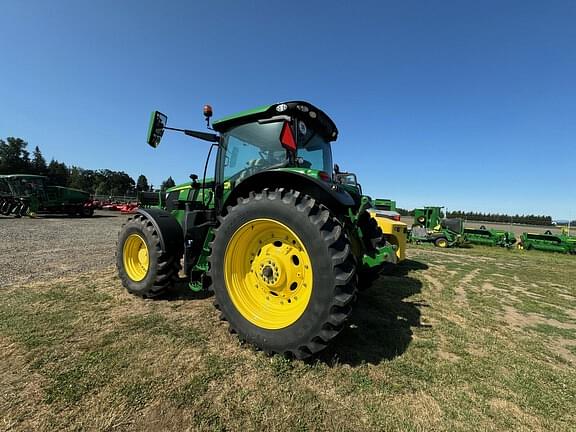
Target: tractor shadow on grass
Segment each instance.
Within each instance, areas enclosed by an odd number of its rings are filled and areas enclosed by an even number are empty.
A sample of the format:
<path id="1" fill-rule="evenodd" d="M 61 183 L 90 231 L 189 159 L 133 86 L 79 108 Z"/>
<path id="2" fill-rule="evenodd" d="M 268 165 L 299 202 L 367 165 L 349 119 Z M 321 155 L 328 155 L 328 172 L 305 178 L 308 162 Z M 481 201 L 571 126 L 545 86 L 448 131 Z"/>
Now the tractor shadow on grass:
<path id="1" fill-rule="evenodd" d="M 422 284 L 419 280 L 409 276 L 413 272 L 429 269 L 427 265 L 418 261 L 408 260 L 373 281 L 371 286 L 360 293 L 349 323 L 330 347 L 319 356 L 319 360 L 329 365 L 340 364 L 348 364 L 353 366 L 365 363 L 377 364 L 386 360 L 391 360 L 403 354 L 407 349 L 413 338 L 412 327 L 431 327 L 426 324 L 422 324 L 420 308 L 429 306 L 424 303 L 405 300 L 413 295 L 421 292 Z"/>
<path id="2" fill-rule="evenodd" d="M 190 289 L 188 285 L 188 281 L 183 277 L 176 282 L 172 288 L 164 292 L 160 295 L 153 298 L 153 300 L 160 301 L 168 301 L 191 300 L 199 300 L 209 298 L 213 296 L 213 292 L 205 291 L 195 292 Z"/>

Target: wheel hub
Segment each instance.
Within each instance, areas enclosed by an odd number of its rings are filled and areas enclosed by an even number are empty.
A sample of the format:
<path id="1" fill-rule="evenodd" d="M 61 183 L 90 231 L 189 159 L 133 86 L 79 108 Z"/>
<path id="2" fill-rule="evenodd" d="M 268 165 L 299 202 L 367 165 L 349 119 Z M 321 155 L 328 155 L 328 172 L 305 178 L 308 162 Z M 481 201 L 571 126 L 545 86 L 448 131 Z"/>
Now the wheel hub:
<path id="1" fill-rule="evenodd" d="M 312 266 L 308 252 L 301 241 L 292 230 L 279 222 L 267 219 L 256 219 L 239 228 L 232 237 L 226 250 L 225 276 L 227 288 L 231 298 L 242 315 L 251 322 L 265 328 L 274 329 L 282 328 L 295 322 L 305 310 L 312 292 Z"/>
<path id="2" fill-rule="evenodd" d="M 259 269 L 260 278 L 265 284 L 269 286 L 273 286 L 280 282 L 281 282 L 281 276 L 283 272 L 281 268 L 282 264 L 273 259 L 267 256 L 262 260 L 257 260 L 253 263 L 252 267 L 256 266 L 255 268 Z"/>
<path id="3" fill-rule="evenodd" d="M 271 284 L 276 280 L 278 279 L 278 272 L 274 269 L 272 265 L 264 265 L 266 266 L 260 265 L 263 267 L 261 272 L 261 276 L 263 280 L 269 284 Z"/>
<path id="4" fill-rule="evenodd" d="M 124 268 L 129 278 L 137 282 L 143 280 L 147 275 L 149 267 L 149 259 L 148 248 L 143 238 L 138 234 L 134 233 L 127 237 L 123 246 L 123 260 Z"/>

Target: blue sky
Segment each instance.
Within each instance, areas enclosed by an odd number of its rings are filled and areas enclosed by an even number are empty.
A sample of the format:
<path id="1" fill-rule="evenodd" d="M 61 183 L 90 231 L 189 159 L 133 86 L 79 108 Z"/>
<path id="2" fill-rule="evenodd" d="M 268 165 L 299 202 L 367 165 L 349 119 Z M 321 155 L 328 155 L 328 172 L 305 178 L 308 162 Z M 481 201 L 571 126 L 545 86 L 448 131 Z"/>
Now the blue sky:
<path id="1" fill-rule="evenodd" d="M 216 118 L 259 105 L 286 100 L 305 99 L 320 107 L 332 117 L 341 131 L 333 155 L 342 168 L 357 172 L 367 194 L 395 198 L 402 208 L 439 204 L 454 209 L 546 214 L 559 218 L 576 217 L 576 4 L 573 0 L 537 1 L 382 1 L 372 2 L 296 1 L 290 2 L 246 1 L 178 2 L 100 0 L 96 2 L 4 0 L 0 23 L 0 137 L 18 136 L 40 147 L 46 157 L 86 168 L 124 170 L 135 178 L 143 172 L 155 186 L 170 175 L 178 182 L 187 180 L 188 173 L 201 173 L 209 145 L 177 134 L 168 134 L 156 151 L 144 143 L 149 112 L 156 108 L 169 115 L 169 126 L 203 129 L 202 105 L 212 103 Z"/>

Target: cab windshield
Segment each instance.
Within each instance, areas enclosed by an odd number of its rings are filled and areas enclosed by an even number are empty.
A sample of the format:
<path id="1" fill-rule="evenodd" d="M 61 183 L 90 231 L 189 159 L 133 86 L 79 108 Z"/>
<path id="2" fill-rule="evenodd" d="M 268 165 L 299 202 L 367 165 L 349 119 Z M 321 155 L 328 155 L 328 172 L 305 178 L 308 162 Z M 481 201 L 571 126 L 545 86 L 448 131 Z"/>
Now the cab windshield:
<path id="1" fill-rule="evenodd" d="M 297 156 L 303 160 L 301 166 L 318 170 L 331 174 L 332 172 L 332 157 L 330 144 L 326 141 L 314 130 L 307 127 L 305 122 L 298 120 L 297 135 Z"/>
<path id="2" fill-rule="evenodd" d="M 287 153 L 280 143 L 280 137 L 283 121 L 269 123 L 249 123 L 235 127 L 226 133 L 223 145 L 225 149 L 223 164 L 223 176 L 225 181 L 240 181 L 262 170 L 284 166 L 287 162 Z M 312 130 L 300 125 L 304 123 L 299 120 L 297 136 L 297 156 L 300 160 L 299 166 L 324 171 L 331 174 L 332 168 L 332 158 L 330 144 Z"/>

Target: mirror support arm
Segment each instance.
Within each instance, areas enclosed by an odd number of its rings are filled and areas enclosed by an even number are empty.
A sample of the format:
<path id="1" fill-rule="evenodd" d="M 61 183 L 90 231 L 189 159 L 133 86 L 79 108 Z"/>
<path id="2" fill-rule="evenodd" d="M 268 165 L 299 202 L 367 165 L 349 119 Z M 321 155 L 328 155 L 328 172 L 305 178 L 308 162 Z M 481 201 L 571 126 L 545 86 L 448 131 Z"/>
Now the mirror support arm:
<path id="1" fill-rule="evenodd" d="M 219 142 L 219 135 L 215 134 L 208 133 L 190 130 L 185 129 L 173 128 L 164 126 L 164 129 L 182 132 L 186 135 L 197 138 L 203 140 L 216 143 Z"/>

